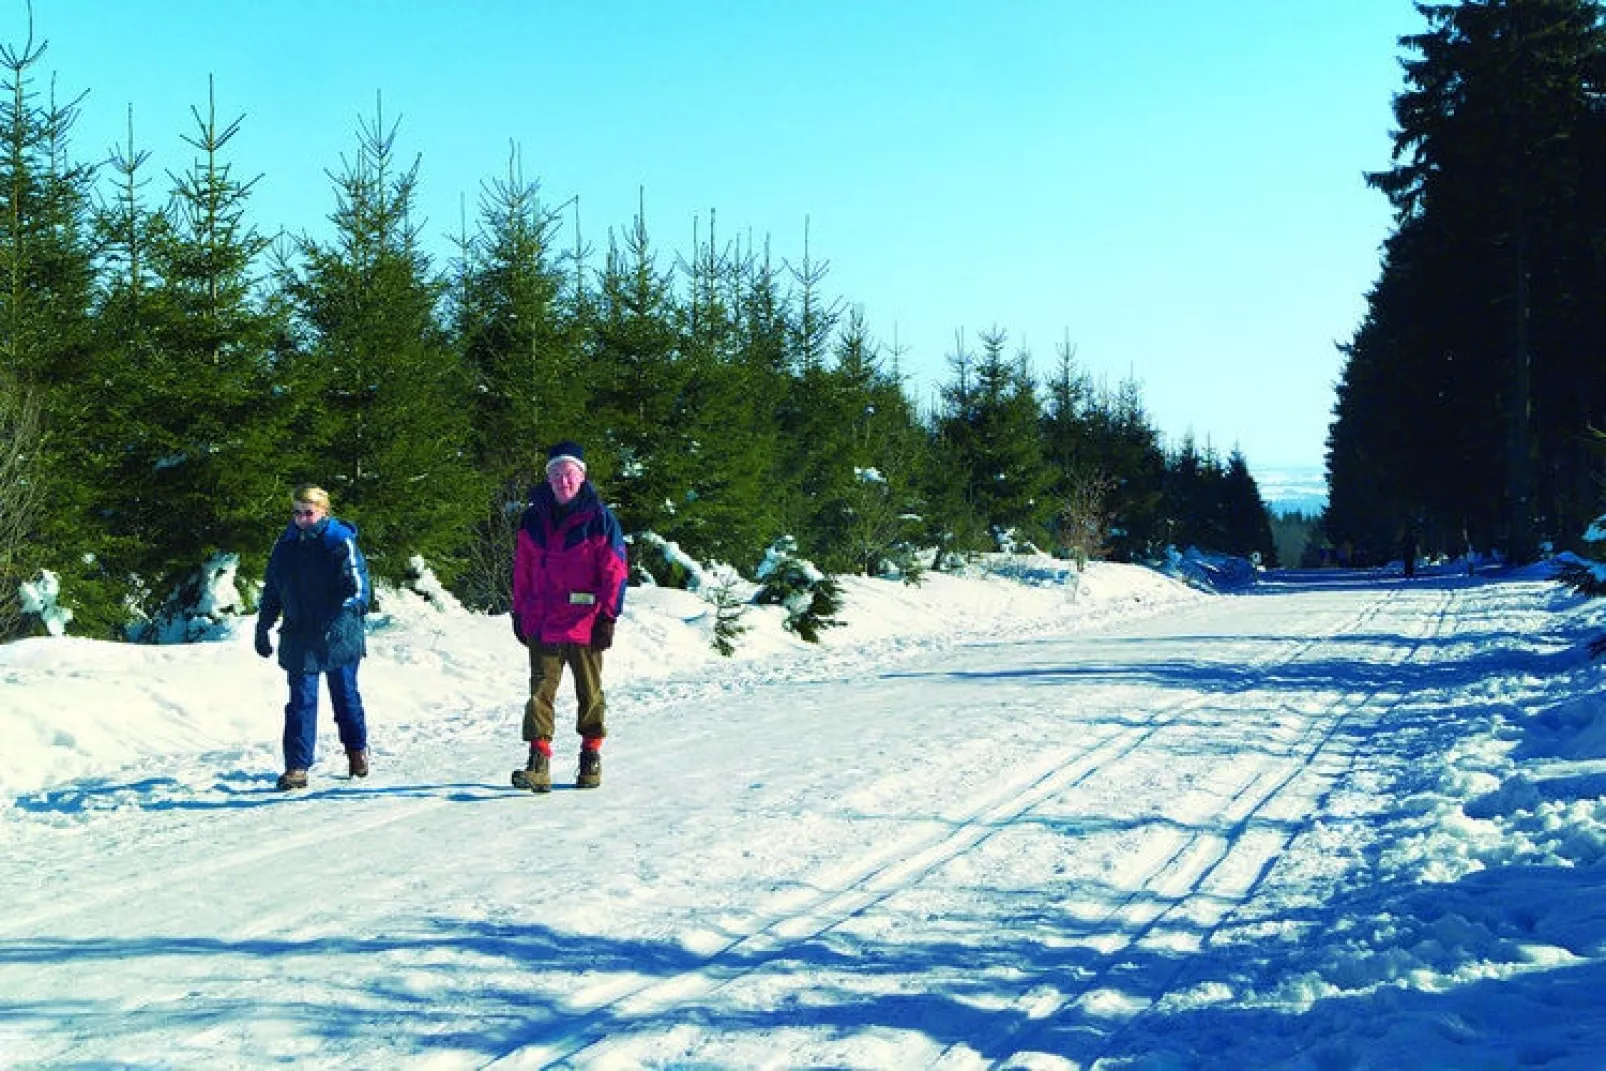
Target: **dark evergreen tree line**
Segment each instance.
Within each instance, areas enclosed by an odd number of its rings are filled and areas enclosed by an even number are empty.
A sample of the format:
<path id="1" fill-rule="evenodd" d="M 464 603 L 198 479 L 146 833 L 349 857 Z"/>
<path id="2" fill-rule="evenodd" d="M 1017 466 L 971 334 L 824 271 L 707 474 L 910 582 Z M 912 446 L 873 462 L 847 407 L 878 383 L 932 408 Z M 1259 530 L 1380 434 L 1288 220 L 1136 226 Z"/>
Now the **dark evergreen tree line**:
<path id="1" fill-rule="evenodd" d="M 1328 444 L 1329 508 L 1323 521 L 1326 538 L 1361 564 L 1392 559 L 1413 539 L 1424 553 L 1458 553 L 1470 547 L 1530 560 L 1545 542 L 1573 549 L 1598 508 L 1597 462 L 1587 446 L 1588 432 L 1606 420 L 1606 74 L 1601 6 L 1591 0 L 1468 0 L 1455 4 L 1416 4 L 1427 25 L 1422 33 L 1402 39 L 1406 89 L 1395 97 L 1394 167 L 1367 178 L 1394 206 L 1395 222 L 1363 322 L 1347 345 Z"/>
<path id="2" fill-rule="evenodd" d="M 774 258 L 766 241 L 720 234 L 714 214 L 694 221 L 687 251 L 667 256 L 652 239 L 644 203 L 627 226 L 584 240 L 577 201 L 549 203 L 514 149 L 505 175 L 485 183 L 457 229 L 448 263 L 432 263 L 415 209 L 422 161 L 404 156 L 380 100 L 331 178 L 328 236 L 265 237 L 249 215 L 255 177 L 237 175 L 228 157 L 243 124 L 221 120 L 213 95 L 193 110 L 187 169 L 155 177 L 134 128 L 99 169 L 75 163 L 68 138 L 77 107 L 39 96 L 41 46 L 0 49 L 6 80 L 0 118 L 0 418 L 15 448 L 0 459 L 0 498 L 0 628 L 17 631 L 16 585 L 46 569 L 58 575 L 78 632 L 114 637 L 154 617 L 210 557 L 237 554 L 242 579 L 258 576 L 296 481 L 327 485 L 340 515 L 358 525 L 375 574 L 395 581 L 426 565 L 476 608 L 506 608 L 514 523 L 549 442 L 577 438 L 627 532 L 749 574 L 780 545 L 827 571 L 917 576 L 935 546 L 950 555 L 1029 546 L 1085 557 L 1137 560 L 1174 541 L 1271 556 L 1266 513 L 1240 456 L 1225 462 L 1188 444 L 1168 457 L 1132 382 L 1111 393 L 1090 383 L 1067 348 L 1046 385 L 1001 328 L 982 333 L 975 353 L 960 336 L 936 412 L 916 411 L 893 353 L 875 338 L 862 310 L 827 291 L 828 265 L 805 246 L 797 263 Z M 672 568 L 642 552 L 637 574 L 671 582 Z"/>

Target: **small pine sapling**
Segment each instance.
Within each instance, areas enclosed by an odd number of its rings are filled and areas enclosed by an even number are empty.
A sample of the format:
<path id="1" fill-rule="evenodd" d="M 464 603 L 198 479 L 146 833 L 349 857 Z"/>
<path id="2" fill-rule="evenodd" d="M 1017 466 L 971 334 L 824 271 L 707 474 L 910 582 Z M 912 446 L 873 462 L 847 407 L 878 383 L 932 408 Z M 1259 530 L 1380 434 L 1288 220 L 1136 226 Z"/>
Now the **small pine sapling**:
<path id="1" fill-rule="evenodd" d="M 736 649 L 736 640 L 750 629 L 742 621 L 747 604 L 738 590 L 742 582 L 735 569 L 722 563 L 715 563 L 709 568 L 708 584 L 702 594 L 715 610 L 712 644 L 715 650 L 724 657 L 731 657 Z"/>
<path id="2" fill-rule="evenodd" d="M 820 630 L 843 624 L 833 616 L 842 608 L 841 586 L 831 577 L 819 570 L 813 563 L 795 556 L 796 545 L 791 536 L 784 536 L 772 544 L 758 570 L 759 589 L 754 602 L 783 606 L 787 613 L 785 627 L 807 642 L 818 642 Z"/>

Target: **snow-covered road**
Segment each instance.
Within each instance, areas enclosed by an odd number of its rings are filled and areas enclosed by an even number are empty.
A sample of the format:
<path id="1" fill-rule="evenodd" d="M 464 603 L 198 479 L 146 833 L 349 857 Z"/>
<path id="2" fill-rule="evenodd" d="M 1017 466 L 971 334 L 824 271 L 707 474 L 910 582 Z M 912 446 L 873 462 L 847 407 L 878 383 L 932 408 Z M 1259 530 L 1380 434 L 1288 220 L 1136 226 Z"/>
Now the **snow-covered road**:
<path id="1" fill-rule="evenodd" d="M 1355 923 L 1329 900 L 1368 881 L 1387 822 L 1453 737 L 1459 697 L 1492 679 L 1548 626 L 1530 588 L 1443 577 L 1405 583 L 1332 575 L 1264 585 L 1258 594 L 1191 602 L 1101 628 L 915 648 L 897 658 L 837 654 L 744 673 L 618 689 L 602 790 L 532 797 L 504 787 L 520 751 L 509 705 L 377 729 L 376 774 L 363 782 L 324 776 L 306 793 L 276 794 L 258 752 L 204 752 L 122 779 L 83 781 L 20 796 L 2 828 L 8 865 L 0 878 L 0 1057 L 26 1065 L 249 1067 L 288 1061 L 304 1067 L 779 1066 L 1289 1066 L 1312 1043 L 1309 1027 L 1285 1016 L 1251 1038 L 1233 1032 L 1248 1009 L 1289 1002 L 1290 963 Z"/>

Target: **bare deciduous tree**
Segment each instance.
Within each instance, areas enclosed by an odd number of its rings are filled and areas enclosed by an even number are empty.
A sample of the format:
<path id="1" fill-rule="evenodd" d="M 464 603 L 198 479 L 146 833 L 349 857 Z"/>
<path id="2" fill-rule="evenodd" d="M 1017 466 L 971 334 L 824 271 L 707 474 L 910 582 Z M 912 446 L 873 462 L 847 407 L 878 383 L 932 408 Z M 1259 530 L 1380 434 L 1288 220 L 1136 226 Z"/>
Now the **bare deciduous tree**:
<path id="1" fill-rule="evenodd" d="M 519 491 L 520 481 L 515 479 L 508 482 L 483 518 L 466 550 L 467 559 L 455 587 L 464 604 L 474 609 L 494 614 L 505 613 L 511 608 L 513 565 L 518 530 L 523 508 Z"/>
<path id="2" fill-rule="evenodd" d="M 35 486 L 30 471 L 38 448 L 41 424 L 38 404 L 32 395 L 8 384 L 0 384 L 0 640 L 16 637 L 21 631 L 22 613 L 18 589 L 26 578 L 23 551 L 32 532 L 36 506 Z"/>
<path id="3" fill-rule="evenodd" d="M 1103 557 L 1106 552 L 1105 540 L 1108 532 L 1110 517 L 1107 499 L 1114 482 L 1101 471 L 1078 470 L 1070 476 L 1067 492 L 1056 519 L 1058 542 L 1076 562 L 1079 570 L 1084 568 L 1088 561 Z"/>

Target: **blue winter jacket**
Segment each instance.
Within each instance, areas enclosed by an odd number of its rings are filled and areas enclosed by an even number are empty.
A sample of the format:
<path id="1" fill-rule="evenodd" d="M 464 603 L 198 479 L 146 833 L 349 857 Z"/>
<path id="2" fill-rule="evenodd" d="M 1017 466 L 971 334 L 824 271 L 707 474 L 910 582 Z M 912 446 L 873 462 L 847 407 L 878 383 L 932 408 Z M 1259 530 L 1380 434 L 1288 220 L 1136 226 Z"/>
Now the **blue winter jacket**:
<path id="1" fill-rule="evenodd" d="M 258 629 L 265 631 L 283 616 L 278 649 L 278 663 L 291 674 L 321 673 L 358 662 L 366 653 L 363 619 L 372 596 L 365 560 L 356 545 L 356 528 L 327 516 L 304 532 L 291 523 L 275 544 L 269 559 L 259 613 Z"/>

